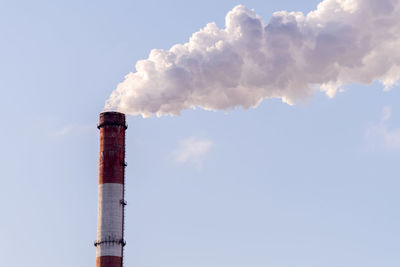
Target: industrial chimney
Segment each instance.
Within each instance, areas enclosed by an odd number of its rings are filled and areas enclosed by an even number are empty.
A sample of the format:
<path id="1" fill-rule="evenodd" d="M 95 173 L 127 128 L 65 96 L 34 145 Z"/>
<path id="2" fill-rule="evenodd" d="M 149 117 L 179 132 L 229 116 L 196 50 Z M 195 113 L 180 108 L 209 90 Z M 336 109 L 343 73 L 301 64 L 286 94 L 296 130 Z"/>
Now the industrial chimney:
<path id="1" fill-rule="evenodd" d="M 123 249 L 125 245 L 124 234 L 124 208 L 126 204 L 124 197 L 124 175 L 126 163 L 125 162 L 125 131 L 127 128 L 124 114 L 117 112 L 102 112 L 100 116 L 98 127 L 100 131 L 99 171 L 98 198 L 98 213 L 97 240 L 95 241 L 96 251 L 96 267 L 122 267 L 123 255 Z"/>

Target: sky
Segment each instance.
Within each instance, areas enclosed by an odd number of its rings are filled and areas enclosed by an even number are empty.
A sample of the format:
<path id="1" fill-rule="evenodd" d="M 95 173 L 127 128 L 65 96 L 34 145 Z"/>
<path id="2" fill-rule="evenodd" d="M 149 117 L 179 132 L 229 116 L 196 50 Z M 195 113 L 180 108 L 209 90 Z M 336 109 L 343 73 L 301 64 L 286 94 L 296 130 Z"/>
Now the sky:
<path id="1" fill-rule="evenodd" d="M 400 265 L 399 194 L 400 124 L 399 87 L 385 91 L 379 82 L 367 85 L 347 84 L 333 99 L 320 92 L 292 107 L 278 99 L 265 100 L 255 109 L 231 109 L 226 111 L 184 110 L 181 115 L 144 119 L 139 116 L 128 116 L 126 189 L 125 266 L 261 267 L 391 267 Z M 168 49 L 174 44 L 187 42 L 192 34 L 212 22 L 223 28 L 226 13 L 240 3 L 253 10 L 267 23 L 275 11 L 283 10 L 308 12 L 315 9 L 320 0 L 296 1 L 151 1 L 0 1 L 0 86 L 2 94 L 0 144 L 2 151 L 0 158 L 1 181 L 0 192 L 0 256 L 5 266 L 76 267 L 94 265 L 97 216 L 98 152 L 98 116 L 110 94 L 129 72 L 134 71 L 136 60 L 147 58 L 152 48 Z"/>

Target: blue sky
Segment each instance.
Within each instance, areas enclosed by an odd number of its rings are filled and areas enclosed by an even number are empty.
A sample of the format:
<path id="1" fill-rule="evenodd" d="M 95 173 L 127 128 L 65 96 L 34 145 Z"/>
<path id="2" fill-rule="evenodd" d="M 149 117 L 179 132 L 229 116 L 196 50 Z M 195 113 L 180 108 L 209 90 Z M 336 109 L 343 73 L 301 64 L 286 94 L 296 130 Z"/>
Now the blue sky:
<path id="1" fill-rule="evenodd" d="M 385 93 L 381 84 L 376 82 L 371 85 L 349 85 L 332 100 L 320 92 L 304 103 L 290 106 L 278 100 L 266 100 L 256 109 L 215 112 L 198 109 L 183 112 L 181 116 L 145 119 L 128 116 L 127 149 L 127 205 L 125 266 L 153 267 L 158 266 L 305 267 L 386 267 L 399 266 L 400 217 L 398 211 L 399 194 L 400 124 L 399 87 Z M 0 143 L 3 152 L 0 157 L 1 183 L 0 257 L 4 266 L 88 266 L 96 264 L 93 242 L 96 236 L 98 155 L 98 134 L 96 125 L 105 100 L 127 73 L 134 70 L 135 62 L 146 57 L 152 48 L 169 49 L 173 44 L 186 42 L 191 34 L 213 21 L 223 28 L 225 14 L 239 3 L 253 9 L 267 22 L 275 10 L 290 10 L 306 12 L 314 9 L 319 1 L 207 1 L 84 1 L 0 1 L 0 86 L 2 94 Z"/>

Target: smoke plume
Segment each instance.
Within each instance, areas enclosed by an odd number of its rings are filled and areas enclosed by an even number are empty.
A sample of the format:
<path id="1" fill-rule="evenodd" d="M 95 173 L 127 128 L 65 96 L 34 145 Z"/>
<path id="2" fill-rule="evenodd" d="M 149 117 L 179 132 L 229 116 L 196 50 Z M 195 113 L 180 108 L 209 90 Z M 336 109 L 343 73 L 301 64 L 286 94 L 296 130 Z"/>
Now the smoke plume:
<path id="1" fill-rule="evenodd" d="M 168 51 L 157 49 L 151 51 L 149 57 L 136 63 L 136 72 L 129 73 L 113 92 L 106 103 L 106 109 L 115 109 L 133 115 L 142 115 L 143 117 L 179 114 L 182 110 L 199 107 L 208 110 L 228 110 L 236 107 L 249 108 L 256 107 L 263 99 L 278 98 L 291 105 L 308 98 L 318 89 L 324 92 L 332 98 L 343 85 L 356 83 L 369 84 L 379 79 L 387 91 L 400 79 L 400 0 L 325 0 L 318 5 L 317 9 L 307 14 L 283 11 L 273 13 L 269 23 L 265 24 L 255 12 L 241 5 L 235 7 L 226 15 L 225 28 L 221 29 L 211 22 L 198 32 L 194 33 L 186 44 L 175 44 Z"/>

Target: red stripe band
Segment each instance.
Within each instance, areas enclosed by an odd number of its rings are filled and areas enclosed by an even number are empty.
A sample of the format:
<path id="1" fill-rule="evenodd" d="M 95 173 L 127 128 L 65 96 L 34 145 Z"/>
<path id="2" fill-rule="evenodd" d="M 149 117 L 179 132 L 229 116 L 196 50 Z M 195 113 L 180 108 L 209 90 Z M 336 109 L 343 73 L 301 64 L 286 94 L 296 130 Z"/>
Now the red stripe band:
<path id="1" fill-rule="evenodd" d="M 108 183 L 118 183 L 123 184 L 124 182 L 125 156 L 125 132 L 126 126 L 124 114 L 116 112 L 105 112 L 100 114 L 100 120 L 99 125 L 103 125 L 100 128 L 100 142 L 99 165 L 99 184 Z"/>
<path id="2" fill-rule="evenodd" d="M 122 267 L 122 257 L 108 256 L 102 256 L 96 258 L 96 267 Z"/>

